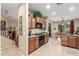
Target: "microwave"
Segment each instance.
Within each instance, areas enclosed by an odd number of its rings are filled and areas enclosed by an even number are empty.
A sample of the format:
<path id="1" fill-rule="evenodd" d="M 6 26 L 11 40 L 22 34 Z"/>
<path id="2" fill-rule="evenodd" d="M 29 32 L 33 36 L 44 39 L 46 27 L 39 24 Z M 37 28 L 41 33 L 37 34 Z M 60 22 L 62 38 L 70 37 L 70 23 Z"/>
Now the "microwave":
<path id="1" fill-rule="evenodd" d="M 38 22 L 36 22 L 36 28 L 42 29 L 42 23 Z"/>

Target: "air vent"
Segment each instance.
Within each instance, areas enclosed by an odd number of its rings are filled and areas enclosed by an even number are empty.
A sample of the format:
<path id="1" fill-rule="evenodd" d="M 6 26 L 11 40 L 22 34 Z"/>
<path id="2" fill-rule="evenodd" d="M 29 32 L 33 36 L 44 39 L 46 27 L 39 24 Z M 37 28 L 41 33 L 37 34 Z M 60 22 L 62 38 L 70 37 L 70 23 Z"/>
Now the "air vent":
<path id="1" fill-rule="evenodd" d="M 62 5 L 64 3 L 57 3 L 57 5 Z"/>

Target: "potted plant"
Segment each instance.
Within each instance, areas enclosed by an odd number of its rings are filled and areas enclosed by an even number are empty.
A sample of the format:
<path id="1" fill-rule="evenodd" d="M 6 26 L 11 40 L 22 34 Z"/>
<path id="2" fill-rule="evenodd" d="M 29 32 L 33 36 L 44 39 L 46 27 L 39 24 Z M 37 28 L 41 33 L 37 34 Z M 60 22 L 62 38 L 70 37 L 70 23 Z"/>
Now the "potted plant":
<path id="1" fill-rule="evenodd" d="M 40 18 L 43 17 L 41 12 L 39 11 L 35 11 L 34 10 L 33 15 L 35 18 L 38 17 Z"/>

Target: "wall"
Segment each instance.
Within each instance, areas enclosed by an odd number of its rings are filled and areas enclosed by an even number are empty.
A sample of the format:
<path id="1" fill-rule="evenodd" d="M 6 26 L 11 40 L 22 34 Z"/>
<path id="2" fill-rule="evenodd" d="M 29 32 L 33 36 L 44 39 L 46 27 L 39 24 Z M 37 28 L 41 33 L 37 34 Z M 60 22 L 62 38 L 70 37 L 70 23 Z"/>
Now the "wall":
<path id="1" fill-rule="evenodd" d="M 17 29 L 18 25 L 18 21 L 14 20 L 10 20 L 8 19 L 6 20 L 7 26 L 7 28 L 12 27 L 16 27 Z"/>
<path id="2" fill-rule="evenodd" d="M 77 27 L 79 27 L 79 19 L 75 20 L 74 21 L 74 27 L 76 33 Z"/>
<path id="3" fill-rule="evenodd" d="M 1 20 L 7 21 L 6 22 L 6 28 L 9 29 L 9 27 L 16 27 L 17 30 L 18 25 L 18 21 L 16 20 L 11 19 L 7 18 L 5 18 L 2 16 L 1 15 Z"/>
<path id="4" fill-rule="evenodd" d="M 1 2 L 0 4 L 0 21 L 1 19 Z"/>
<path id="5" fill-rule="evenodd" d="M 54 33 L 58 32 L 58 26 L 59 22 L 52 22 L 52 33 Z"/>
<path id="6" fill-rule="evenodd" d="M 18 20 L 19 22 L 19 17 L 22 16 L 23 17 L 22 24 L 22 30 L 23 34 L 21 35 L 19 35 L 19 50 L 25 55 L 29 54 L 28 53 L 28 21 L 26 16 L 28 16 L 28 11 L 27 7 L 28 9 L 28 4 L 22 4 L 19 6 L 18 13 Z M 19 23 L 17 24 L 19 25 Z M 19 27 L 20 26 L 18 26 L 18 27 Z M 18 31 L 18 33 L 19 33 L 19 32 Z"/>
<path id="7" fill-rule="evenodd" d="M 0 4 L 0 21 L 1 19 L 1 2 Z M 1 34 L 0 36 L 0 50 L 1 50 Z M 0 51 L 0 55 L 1 55 L 1 51 Z"/>
<path id="8" fill-rule="evenodd" d="M 50 22 L 52 25 L 52 33 L 54 33 L 58 32 L 58 24 L 61 22 L 51 22 L 50 20 Z M 74 25 L 75 33 L 78 26 L 79 28 L 79 19 L 75 19 L 74 21 Z M 64 21 L 68 24 L 70 24 L 70 21 Z M 68 31 L 70 31 L 70 28 L 68 28 Z M 56 28 L 56 30 L 53 29 Z"/>

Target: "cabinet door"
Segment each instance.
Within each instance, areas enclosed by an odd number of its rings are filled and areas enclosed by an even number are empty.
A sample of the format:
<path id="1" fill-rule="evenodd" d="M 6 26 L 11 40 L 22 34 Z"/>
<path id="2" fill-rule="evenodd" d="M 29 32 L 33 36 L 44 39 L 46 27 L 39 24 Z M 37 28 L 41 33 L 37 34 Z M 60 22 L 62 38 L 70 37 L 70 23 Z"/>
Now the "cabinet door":
<path id="1" fill-rule="evenodd" d="M 36 28 L 36 19 L 34 18 L 32 18 L 32 28 Z"/>
<path id="2" fill-rule="evenodd" d="M 79 50 L 79 36 L 77 39 L 77 47 Z"/>
<path id="3" fill-rule="evenodd" d="M 30 38 L 29 41 L 29 50 L 28 48 L 29 52 L 30 53 L 34 51 L 34 38 Z"/>
<path id="4" fill-rule="evenodd" d="M 76 48 L 76 37 L 72 36 L 70 36 L 68 42 L 68 46 Z"/>
<path id="5" fill-rule="evenodd" d="M 32 23 L 31 17 L 29 17 L 28 22 L 28 26 L 30 30 L 32 26 L 31 27 Z"/>
<path id="6" fill-rule="evenodd" d="M 67 46 L 68 44 L 68 36 L 62 36 L 61 39 L 61 44 Z"/>
<path id="7" fill-rule="evenodd" d="M 42 23 L 42 19 L 38 17 L 36 18 L 37 20 L 37 22 Z"/>
<path id="8" fill-rule="evenodd" d="M 49 36 L 50 35 L 46 34 L 45 39 L 45 43 L 47 43 L 49 38 Z"/>
<path id="9" fill-rule="evenodd" d="M 15 42 L 16 47 L 20 48 L 19 47 L 19 35 L 17 35 Z"/>
<path id="10" fill-rule="evenodd" d="M 39 48 L 39 38 L 37 36 L 35 39 L 35 49 Z"/>

